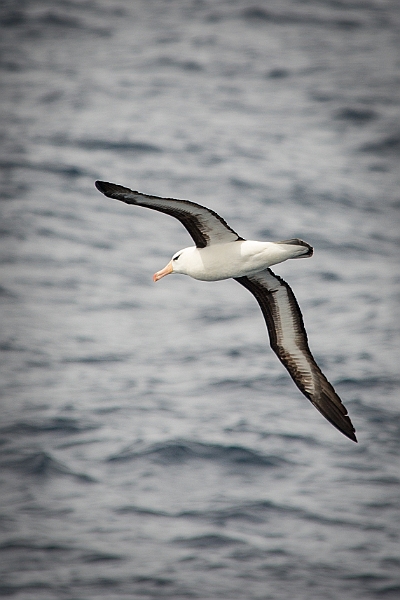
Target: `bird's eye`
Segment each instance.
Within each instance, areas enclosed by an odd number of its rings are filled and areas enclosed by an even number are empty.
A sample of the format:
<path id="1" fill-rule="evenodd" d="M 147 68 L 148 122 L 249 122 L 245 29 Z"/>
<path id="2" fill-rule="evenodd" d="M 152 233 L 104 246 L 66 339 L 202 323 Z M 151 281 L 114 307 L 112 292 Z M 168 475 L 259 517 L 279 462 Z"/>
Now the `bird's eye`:
<path id="1" fill-rule="evenodd" d="M 177 259 L 181 256 L 179 255 L 174 257 L 173 256 L 173 261 L 179 260 Z"/>

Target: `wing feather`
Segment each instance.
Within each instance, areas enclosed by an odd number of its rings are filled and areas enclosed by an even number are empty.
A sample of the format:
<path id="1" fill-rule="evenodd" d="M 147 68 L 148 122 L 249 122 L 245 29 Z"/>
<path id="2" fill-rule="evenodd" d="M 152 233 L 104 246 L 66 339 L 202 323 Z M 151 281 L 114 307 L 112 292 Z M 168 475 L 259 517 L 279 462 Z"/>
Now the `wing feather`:
<path id="1" fill-rule="evenodd" d="M 116 184 L 100 181 L 95 181 L 96 188 L 106 196 L 131 204 L 141 206 L 165 213 L 178 219 L 187 230 L 193 239 L 197 248 L 203 248 L 212 244 L 226 243 L 243 239 L 215 212 L 205 207 L 190 201 L 170 198 L 165 198 L 144 194 Z"/>
<path id="2" fill-rule="evenodd" d="M 252 276 L 236 278 L 236 280 L 254 295 L 262 311 L 269 334 L 271 347 L 288 371 L 296 385 L 326 419 L 347 437 L 356 442 L 355 430 L 345 408 L 333 387 L 328 381 L 316 363 L 309 348 L 307 336 L 300 308 L 294 295 L 289 285 L 269 269 Z"/>

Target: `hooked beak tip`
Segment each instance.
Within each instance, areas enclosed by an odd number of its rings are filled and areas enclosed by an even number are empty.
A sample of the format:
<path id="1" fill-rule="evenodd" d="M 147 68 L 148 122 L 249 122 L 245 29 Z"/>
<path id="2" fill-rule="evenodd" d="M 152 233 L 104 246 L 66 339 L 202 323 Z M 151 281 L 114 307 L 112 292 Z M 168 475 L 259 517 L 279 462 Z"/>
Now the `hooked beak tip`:
<path id="1" fill-rule="evenodd" d="M 153 275 L 153 281 L 156 282 L 163 277 L 173 272 L 172 262 L 170 261 L 165 268 L 157 272 Z"/>

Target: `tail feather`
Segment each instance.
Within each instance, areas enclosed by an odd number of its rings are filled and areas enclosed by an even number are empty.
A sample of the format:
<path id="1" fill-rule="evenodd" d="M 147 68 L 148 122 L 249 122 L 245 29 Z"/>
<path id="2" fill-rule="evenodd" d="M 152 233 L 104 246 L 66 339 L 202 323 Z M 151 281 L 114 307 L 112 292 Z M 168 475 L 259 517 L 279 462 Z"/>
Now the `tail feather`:
<path id="1" fill-rule="evenodd" d="M 298 238 L 292 238 L 294 239 L 285 240 L 277 242 L 275 243 L 281 244 L 285 244 L 295 246 L 302 247 L 303 251 L 298 254 L 299 255 L 292 258 L 302 258 L 311 257 L 313 254 L 313 248 L 311 245 L 304 241 Z"/>

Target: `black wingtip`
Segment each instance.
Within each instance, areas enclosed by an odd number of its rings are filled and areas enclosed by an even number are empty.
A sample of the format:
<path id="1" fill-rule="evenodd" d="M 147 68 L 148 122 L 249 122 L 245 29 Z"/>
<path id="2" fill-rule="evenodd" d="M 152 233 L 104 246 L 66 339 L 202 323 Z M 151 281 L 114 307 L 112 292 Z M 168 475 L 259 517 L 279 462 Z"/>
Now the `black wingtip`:
<path id="1" fill-rule="evenodd" d="M 358 443 L 358 441 L 356 437 L 355 433 L 354 431 L 349 434 L 345 434 L 348 438 L 356 443 Z"/>
<path id="2" fill-rule="evenodd" d="M 336 428 L 353 442 L 358 443 L 355 432 L 356 431 L 347 412 L 347 410 L 342 403 L 343 408 L 346 412 L 343 419 L 341 418 L 332 420 L 324 413 L 322 413 Z M 340 399 L 339 400 L 341 403 Z"/>
<path id="3" fill-rule="evenodd" d="M 329 394 L 323 392 L 320 398 L 320 402 L 317 403 L 308 396 L 314 406 L 336 429 L 353 442 L 358 443 L 355 433 L 355 429 L 345 407 L 328 381 L 327 381 Z M 322 375 L 324 379 L 326 378 Z"/>
<path id="4" fill-rule="evenodd" d="M 355 429 L 347 413 L 344 417 L 344 423 L 342 419 L 338 420 L 337 419 L 333 419 L 324 412 L 317 408 L 326 419 L 336 428 L 344 435 L 353 442 L 358 443 L 355 433 Z"/>
<path id="5" fill-rule="evenodd" d="M 109 182 L 101 181 L 97 180 L 95 183 L 95 187 L 102 193 L 107 197 L 121 201 L 127 204 L 136 204 L 135 196 L 139 193 L 134 191 L 129 188 L 116 184 Z"/>
<path id="6" fill-rule="evenodd" d="M 354 431 L 353 434 L 351 438 L 350 439 L 354 441 L 355 443 L 359 443 L 358 442 L 357 438 Z"/>
<path id="7" fill-rule="evenodd" d="M 343 421 L 343 415 L 339 419 L 334 416 L 326 411 L 321 409 L 321 406 L 317 405 L 313 402 L 314 407 L 334 426 L 337 430 L 353 442 L 358 443 L 358 441 L 355 434 L 355 430 L 349 417 L 346 414 Z"/>
<path id="8" fill-rule="evenodd" d="M 106 184 L 107 183 L 102 181 L 96 180 L 95 182 L 95 186 L 100 192 L 104 193 L 104 184 Z"/>
<path id="9" fill-rule="evenodd" d="M 337 414 L 335 415 L 330 411 L 322 409 L 320 405 L 316 405 L 313 401 L 314 406 L 337 430 L 353 442 L 358 443 L 355 433 L 355 429 L 348 415 L 341 415 L 337 419 Z"/>
<path id="10" fill-rule="evenodd" d="M 121 192 L 121 186 L 108 182 L 101 181 L 97 180 L 99 181 L 95 181 L 95 187 L 102 193 L 108 197 L 114 197 L 115 192 Z"/>

